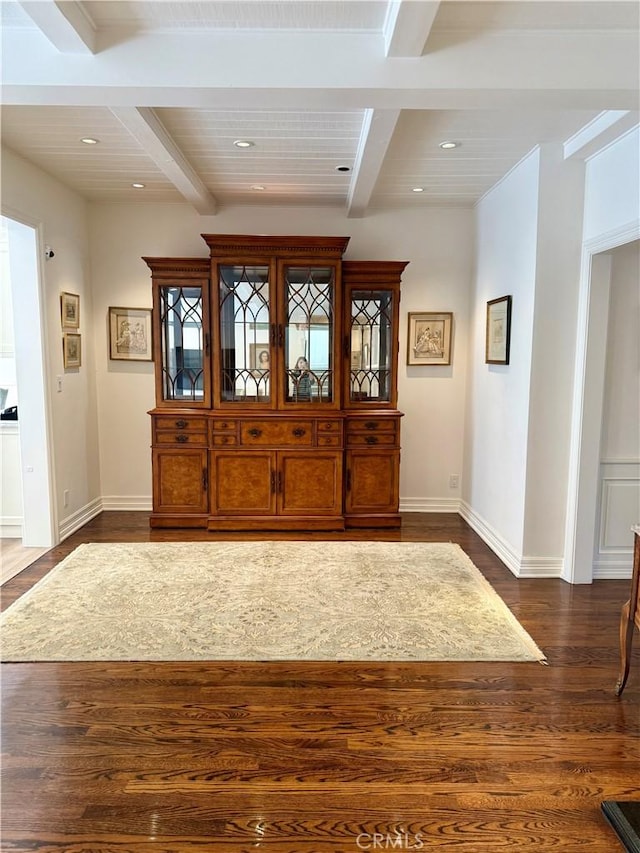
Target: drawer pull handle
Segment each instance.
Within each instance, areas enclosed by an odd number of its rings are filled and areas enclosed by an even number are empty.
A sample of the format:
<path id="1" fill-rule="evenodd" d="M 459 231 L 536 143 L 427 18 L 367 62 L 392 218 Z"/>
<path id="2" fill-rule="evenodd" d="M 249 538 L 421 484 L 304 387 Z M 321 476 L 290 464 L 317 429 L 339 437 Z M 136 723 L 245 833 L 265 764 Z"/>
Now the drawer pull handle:
<path id="1" fill-rule="evenodd" d="M 228 427 L 228 426 L 227 422 L 223 422 L 220 424 L 220 428 L 223 429 L 227 429 Z"/>
<path id="2" fill-rule="evenodd" d="M 331 430 L 332 426 L 333 425 L 329 422 L 327 422 L 322 425 L 325 430 Z"/>
<path id="3" fill-rule="evenodd" d="M 176 428 L 180 429 L 184 429 L 188 426 L 188 422 L 186 420 L 180 419 L 175 422 L 175 424 Z"/>
<path id="4" fill-rule="evenodd" d="M 373 430 L 377 429 L 378 424 L 375 422 L 369 421 L 365 423 L 365 428 L 368 430 Z"/>
<path id="5" fill-rule="evenodd" d="M 369 435 L 365 437 L 365 442 L 370 445 L 377 444 L 378 442 L 378 437 L 373 435 Z"/>
<path id="6" fill-rule="evenodd" d="M 188 442 L 189 438 L 189 436 L 184 434 L 180 434 L 176 436 L 176 441 L 179 443 L 184 443 Z"/>
<path id="7" fill-rule="evenodd" d="M 253 428 L 249 430 L 248 429 L 249 436 L 250 435 L 255 438 L 256 438 L 262 435 L 262 430 L 257 428 Z"/>
<path id="8" fill-rule="evenodd" d="M 221 443 L 223 444 L 227 444 L 228 442 L 228 438 L 227 436 L 223 436 L 221 439 Z"/>
<path id="9" fill-rule="evenodd" d="M 299 427 L 292 430 L 293 434 L 293 435 L 297 437 L 301 437 L 305 435 L 306 431 L 304 428 Z"/>

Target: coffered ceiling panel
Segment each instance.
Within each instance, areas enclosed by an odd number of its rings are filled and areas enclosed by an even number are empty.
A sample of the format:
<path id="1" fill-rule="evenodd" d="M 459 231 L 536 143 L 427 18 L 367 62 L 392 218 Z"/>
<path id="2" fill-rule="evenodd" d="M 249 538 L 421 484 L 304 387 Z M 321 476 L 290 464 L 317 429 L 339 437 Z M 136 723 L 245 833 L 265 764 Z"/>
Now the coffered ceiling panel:
<path id="1" fill-rule="evenodd" d="M 232 198 L 258 200 L 262 198 L 280 201 L 285 197 L 294 202 L 302 199 L 316 203 L 344 204 L 349 185 L 350 173 L 337 171 L 337 167 L 346 165 L 350 171 L 355 158 L 363 120 L 363 111 L 321 112 L 291 110 L 265 111 L 226 111 L 159 109 L 157 115 L 206 185 L 220 201 Z M 250 148 L 238 148 L 233 143 L 239 140 L 251 142 Z M 257 186 L 265 189 L 251 189 Z"/>
<path id="2" fill-rule="evenodd" d="M 402 115 L 386 157 L 371 203 L 375 207 L 391 207 L 442 204 L 472 204 L 538 144 L 561 143 L 593 119 L 597 113 L 586 111 L 496 111 L 405 111 Z M 441 149 L 441 142 L 455 142 L 456 148 Z"/>
<path id="3" fill-rule="evenodd" d="M 174 202 L 183 200 L 180 194 L 144 150 L 107 108 L 99 107 L 31 106 L 5 106 L 2 110 L 2 137 L 5 144 L 88 199 L 104 201 L 151 201 Z M 88 145 L 81 142 L 83 136 L 98 139 L 98 144 Z M 145 183 L 144 192 L 131 187 L 133 182 Z"/>
<path id="4" fill-rule="evenodd" d="M 116 0 L 98 0 L 84 4 L 97 27 L 123 26 L 144 29 L 183 28 L 210 29 L 240 29 L 267 30 L 271 29 L 380 31 L 384 23 L 388 3 L 382 0 L 285 0 L 276 3 L 269 0 L 247 0 L 243 2 L 232 2 L 228 0 L 205 2 L 120 2 Z"/>

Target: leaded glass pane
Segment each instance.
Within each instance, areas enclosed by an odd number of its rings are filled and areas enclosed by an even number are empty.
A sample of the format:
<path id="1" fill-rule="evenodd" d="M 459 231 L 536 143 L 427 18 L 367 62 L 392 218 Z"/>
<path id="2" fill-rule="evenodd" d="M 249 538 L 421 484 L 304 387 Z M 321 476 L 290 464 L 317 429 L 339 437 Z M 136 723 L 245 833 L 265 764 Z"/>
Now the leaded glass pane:
<path id="1" fill-rule="evenodd" d="M 352 402 L 388 402 L 391 398 L 391 332 L 393 313 L 393 292 L 378 290 L 360 290 L 352 292 L 351 303 L 351 327 L 350 331 L 351 349 L 350 380 L 350 398 Z"/>
<path id="2" fill-rule="evenodd" d="M 286 299 L 285 356 L 285 398 L 287 402 L 331 403 L 333 399 L 334 372 L 333 353 L 335 274 L 334 267 L 296 267 L 285 268 Z"/>
<path id="3" fill-rule="evenodd" d="M 204 396 L 203 341 L 203 318 L 202 289 L 198 287 L 165 286 L 160 289 L 160 326 L 162 330 L 162 376 L 163 400 L 195 401 L 202 400 Z"/>
<path id="4" fill-rule="evenodd" d="M 269 288 L 269 267 L 258 265 L 229 265 L 219 267 L 219 289 L 221 324 L 221 375 L 220 379 L 221 397 L 223 401 L 268 403 L 271 399 Z"/>

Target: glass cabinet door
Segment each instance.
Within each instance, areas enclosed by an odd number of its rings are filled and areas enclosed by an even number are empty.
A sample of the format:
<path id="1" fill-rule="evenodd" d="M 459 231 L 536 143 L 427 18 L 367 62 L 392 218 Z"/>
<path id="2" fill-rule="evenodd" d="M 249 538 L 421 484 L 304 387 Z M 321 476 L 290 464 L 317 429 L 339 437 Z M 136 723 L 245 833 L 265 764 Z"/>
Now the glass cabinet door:
<path id="1" fill-rule="evenodd" d="M 395 291 L 380 289 L 353 289 L 350 293 L 349 328 L 347 332 L 350 342 L 349 389 L 349 399 L 351 403 L 389 403 L 392 397 L 393 329 Z"/>
<path id="2" fill-rule="evenodd" d="M 220 359 L 219 382 L 221 402 L 229 402 L 270 405 L 273 397 L 272 378 L 272 334 L 275 327 L 270 324 L 270 268 L 268 264 L 246 265 L 219 265 L 218 273 L 220 324 Z"/>
<path id="3" fill-rule="evenodd" d="M 161 399 L 190 405 L 197 404 L 206 405 L 205 392 L 207 387 L 206 378 L 209 372 L 204 358 L 209 355 L 209 336 L 204 330 L 206 318 L 204 314 L 203 289 L 200 285 L 185 284 L 162 284 L 158 291 L 159 327 L 161 335 Z"/>
<path id="4" fill-rule="evenodd" d="M 333 403 L 335 398 L 335 370 L 334 357 L 336 269 L 332 266 L 297 266 L 289 265 L 284 267 L 284 340 L 279 342 L 284 344 L 284 402 L 289 403 L 306 403 L 323 404 Z"/>

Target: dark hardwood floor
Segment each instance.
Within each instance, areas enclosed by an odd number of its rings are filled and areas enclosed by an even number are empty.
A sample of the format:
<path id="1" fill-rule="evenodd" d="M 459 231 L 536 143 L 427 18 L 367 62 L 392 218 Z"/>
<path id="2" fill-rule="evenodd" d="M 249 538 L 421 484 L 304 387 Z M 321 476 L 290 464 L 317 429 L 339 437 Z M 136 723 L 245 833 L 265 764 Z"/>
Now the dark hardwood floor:
<path id="1" fill-rule="evenodd" d="M 599 811 L 602 799 L 640 799 L 640 642 L 637 637 L 628 685 L 621 699 L 614 695 L 619 666 L 618 630 L 620 609 L 629 596 L 629 581 L 600 581 L 588 586 L 571 586 L 559 580 L 517 580 L 458 516 L 407 514 L 401 532 L 308 535 L 318 539 L 364 538 L 459 542 L 548 656 L 548 667 L 537 663 L 192 663 L 5 664 L 2 668 L 2 851 L 173 853 L 204 850 L 219 853 L 356 853 L 360 850 L 414 850 L 439 848 L 466 853 L 617 851 L 623 849 Z M 81 542 L 277 538 L 283 535 L 210 534 L 196 531 L 150 531 L 145 513 L 104 513 L 1 588 L 5 608 Z"/>

